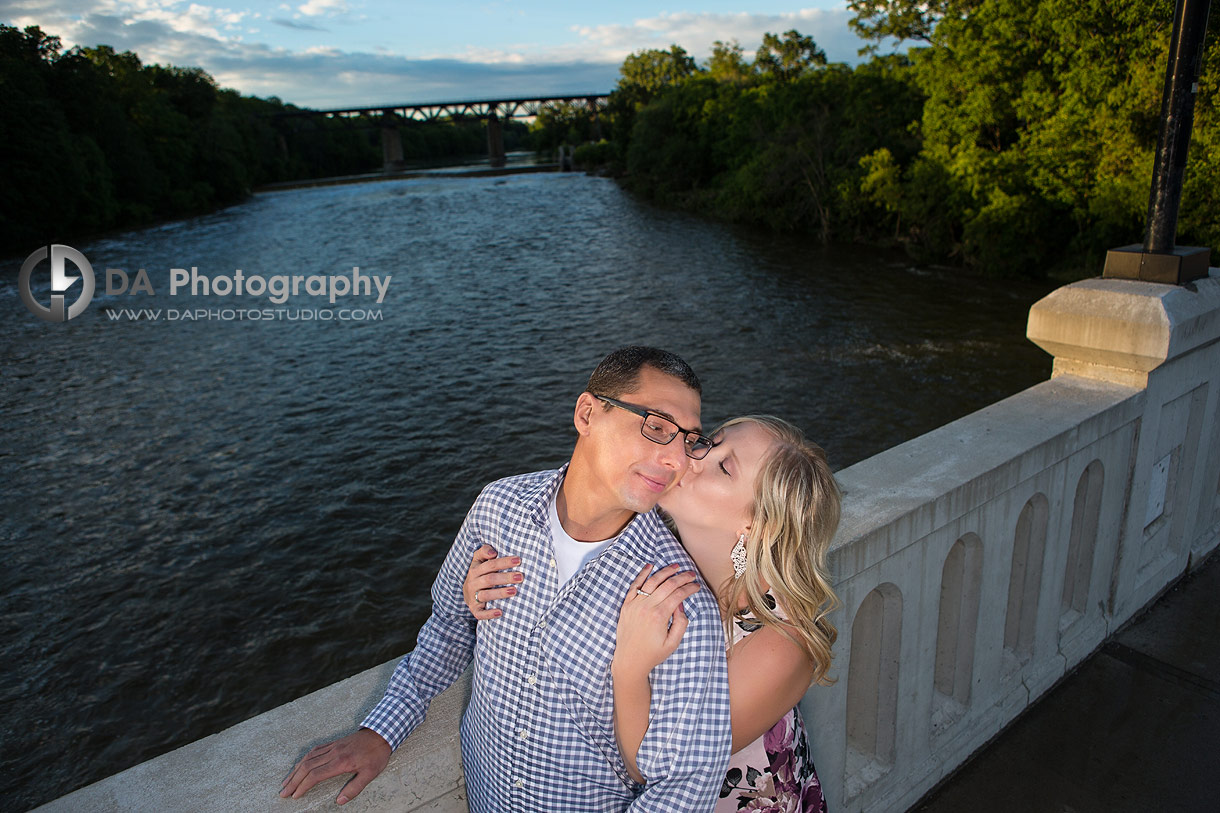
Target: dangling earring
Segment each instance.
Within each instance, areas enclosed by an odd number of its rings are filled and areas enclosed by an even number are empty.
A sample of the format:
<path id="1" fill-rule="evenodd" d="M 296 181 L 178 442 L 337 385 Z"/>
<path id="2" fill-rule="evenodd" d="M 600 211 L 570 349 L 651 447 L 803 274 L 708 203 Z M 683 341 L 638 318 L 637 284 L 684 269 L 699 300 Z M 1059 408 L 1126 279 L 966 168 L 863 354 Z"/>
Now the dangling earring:
<path id="1" fill-rule="evenodd" d="M 746 536 L 744 533 L 740 535 L 738 540 L 731 552 L 731 557 L 735 573 L 735 578 L 740 578 L 744 573 L 746 569 L 747 554 L 745 544 Z"/>

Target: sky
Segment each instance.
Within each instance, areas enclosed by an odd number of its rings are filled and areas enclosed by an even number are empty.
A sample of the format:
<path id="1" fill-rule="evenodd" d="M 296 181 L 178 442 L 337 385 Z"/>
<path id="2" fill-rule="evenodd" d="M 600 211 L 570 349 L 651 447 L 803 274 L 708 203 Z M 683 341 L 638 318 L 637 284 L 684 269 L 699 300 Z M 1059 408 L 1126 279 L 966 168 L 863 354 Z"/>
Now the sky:
<path id="1" fill-rule="evenodd" d="M 174 0 L 0 0 L 0 22 L 22 28 L 31 24 L 61 38 L 65 47 L 103 44 L 137 53 L 144 62 L 203 68 L 221 85 L 249 95 L 274 96 L 298 105 L 319 108 L 606 92 L 614 87 L 622 60 L 633 51 L 679 44 L 700 61 L 707 59 L 714 40 L 737 40 L 750 55 L 766 32 L 780 33 L 793 28 L 813 38 L 832 61 L 856 62 L 861 41 L 848 28 L 847 0 L 809 0 L 795 4 L 718 0 L 699 0 L 698 5 L 669 7 L 631 0 L 608 3 L 582 3 L 527 0 L 396 2 L 389 0 L 313 0 L 212 5 Z"/>

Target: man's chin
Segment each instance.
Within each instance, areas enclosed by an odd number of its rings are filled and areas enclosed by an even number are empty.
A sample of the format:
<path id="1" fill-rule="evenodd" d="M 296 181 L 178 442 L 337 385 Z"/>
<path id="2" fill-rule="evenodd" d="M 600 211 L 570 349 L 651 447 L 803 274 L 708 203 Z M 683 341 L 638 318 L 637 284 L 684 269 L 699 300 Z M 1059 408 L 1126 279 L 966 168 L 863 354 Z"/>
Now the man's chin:
<path id="1" fill-rule="evenodd" d="M 652 510 L 657 504 L 660 495 L 652 493 L 634 493 L 626 495 L 624 501 L 625 507 L 636 513 L 646 513 Z"/>

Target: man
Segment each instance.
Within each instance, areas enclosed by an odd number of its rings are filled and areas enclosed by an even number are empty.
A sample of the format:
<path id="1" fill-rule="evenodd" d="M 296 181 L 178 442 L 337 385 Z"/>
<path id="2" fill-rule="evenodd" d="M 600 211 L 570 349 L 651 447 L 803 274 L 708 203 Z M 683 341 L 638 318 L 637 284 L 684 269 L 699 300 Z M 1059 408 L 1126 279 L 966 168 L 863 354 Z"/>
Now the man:
<path id="1" fill-rule="evenodd" d="M 652 511 L 658 499 L 680 479 L 692 457 L 701 458 L 712 445 L 700 432 L 700 384 L 692 370 L 674 354 L 646 347 L 625 347 L 605 357 L 577 401 L 573 420 L 579 436 L 570 461 L 563 469 L 511 477 L 486 486 L 470 510 L 432 588 L 433 613 L 420 632 L 416 647 L 397 667 L 384 697 L 354 734 L 310 751 L 285 783 L 280 795 L 299 797 L 320 780 L 355 772 L 336 800 L 340 805 L 354 797 L 386 767 L 390 754 L 423 719 L 430 700 L 459 677 L 474 657 L 473 692 L 460 728 L 469 808 L 476 813 L 515 811 L 710 811 L 717 798 L 732 747 L 722 624 L 712 591 L 700 589 L 683 602 L 677 591 L 665 600 L 676 623 L 683 611 L 689 624 L 675 653 L 651 673 L 653 712 L 636 761 L 648 784 L 639 786 L 628 775 L 615 743 L 610 672 L 618 614 L 628 586 L 644 564 L 676 564 L 693 571 L 694 564 Z M 504 556 L 519 557 L 525 580 L 504 617 L 478 627 L 462 596 L 463 584 L 474 552 L 486 543 Z"/>

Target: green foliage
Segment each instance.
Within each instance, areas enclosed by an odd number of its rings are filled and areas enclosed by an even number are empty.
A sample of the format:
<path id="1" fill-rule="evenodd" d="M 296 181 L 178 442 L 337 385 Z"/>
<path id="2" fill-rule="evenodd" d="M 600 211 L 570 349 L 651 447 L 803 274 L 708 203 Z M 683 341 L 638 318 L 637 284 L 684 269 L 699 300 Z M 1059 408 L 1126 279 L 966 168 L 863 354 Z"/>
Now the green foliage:
<path id="1" fill-rule="evenodd" d="M 724 219 L 754 223 L 775 229 L 812 231 L 825 239 L 853 239 L 876 231 L 877 208 L 858 192 L 862 158 L 888 144 L 892 161 L 908 161 L 919 149 L 910 129 L 921 109 L 922 95 L 910 77 L 910 63 L 901 58 L 886 58 L 854 70 L 841 65 L 822 67 L 824 57 L 811 39 L 791 30 L 781 38 L 768 34 L 751 70 L 743 70 L 740 48 L 717 44 L 707 71 L 695 74 L 659 93 L 653 101 L 639 108 L 626 135 L 616 121 L 613 140 L 624 147 L 629 186 L 659 201 L 695 209 Z"/>
<path id="2" fill-rule="evenodd" d="M 661 93 L 700 73 L 696 61 L 683 49 L 675 45 L 668 50 L 646 50 L 629 55 L 620 70 L 620 79 L 611 95 L 607 108 L 607 117 L 614 141 L 622 145 L 629 141 L 637 112 Z M 554 141 L 553 137 L 547 136 L 545 141 Z"/>
<path id="3" fill-rule="evenodd" d="M 552 155 L 560 145 L 574 146 L 601 139 L 601 120 L 591 111 L 586 103 L 548 105 L 541 110 L 530 127 L 531 142 L 536 151 Z"/>
<path id="4" fill-rule="evenodd" d="M 616 144 L 603 139 L 596 142 L 590 142 L 576 147 L 573 154 L 573 162 L 577 168 L 585 170 L 594 170 L 611 167 L 619 163 L 620 157 Z"/>
<path id="5" fill-rule="evenodd" d="M 750 81 L 755 75 L 755 67 L 745 59 L 742 47 L 736 40 L 726 43 L 717 39 L 712 46 L 712 55 L 708 61 L 707 70 L 709 76 L 715 80 L 742 83 Z"/>
<path id="6" fill-rule="evenodd" d="M 1146 208 L 1172 13 L 1171 1 L 1115 3 L 1108 0 L 1042 0 L 1033 7 L 1018 0 L 992 0 L 975 4 L 968 14 L 946 14 L 935 27 L 931 47 L 917 52 L 916 73 L 927 98 L 922 119 L 923 157 L 941 164 L 963 197 L 961 209 L 952 213 L 962 226 L 961 256 L 966 261 L 993 271 L 1042 273 L 1056 266 L 1095 272 L 1106 247 L 1140 241 Z M 1194 138 L 1210 140 L 1210 113 L 1202 104 Z M 1196 160 L 1187 173 L 1208 175 L 1213 157 L 1191 150 Z M 1202 238 L 1214 241 L 1220 234 L 1204 229 Z M 1189 198 L 1184 213 L 1196 206 Z"/>
<path id="7" fill-rule="evenodd" d="M 939 19 L 947 14 L 965 14 L 974 3 L 967 0 L 849 0 L 848 9 L 857 15 L 848 23 L 861 38 L 877 42 L 888 37 L 900 40 L 915 40 L 931 43 L 933 30 Z M 865 52 L 875 51 L 875 44 L 861 50 Z"/>
<path id="8" fill-rule="evenodd" d="M 634 180 L 638 180 L 649 195 L 661 200 L 678 202 L 691 193 L 698 193 L 710 180 L 714 167 L 712 160 L 713 122 L 703 114 L 705 106 L 714 101 L 719 86 L 714 79 L 699 78 L 676 86 L 640 111 L 626 154 L 627 169 Z"/>
<path id="9" fill-rule="evenodd" d="M 624 150 L 631 187 L 651 197 L 737 221 L 808 231 L 828 240 L 895 241 L 919 261 L 957 261 L 995 274 L 1097 274 L 1106 249 L 1142 239 L 1173 11 L 1171 0 L 853 0 L 854 29 L 876 43 L 888 38 L 926 43 L 902 55 L 876 55 L 858 67 L 827 66 L 812 40 L 793 31 L 765 37 L 748 71 L 741 47 L 717 42 L 706 70 L 657 88 L 647 101 L 614 121 L 613 140 Z M 1220 247 L 1220 15 L 1211 15 L 1179 221 L 1179 243 Z"/>
<path id="10" fill-rule="evenodd" d="M 889 148 L 881 147 L 860 158 L 859 164 L 864 173 L 860 181 L 860 191 L 868 202 L 896 216 L 895 230 L 899 228 L 901 222 L 902 200 L 902 173 Z"/>
<path id="11" fill-rule="evenodd" d="M 1210 16 L 1206 42 L 1207 46 L 1194 109 L 1194 123 L 1185 176 L 1178 231 L 1178 242 L 1184 245 L 1208 246 L 1212 249 L 1211 262 L 1213 266 L 1220 264 L 1220 48 L 1216 45 L 1220 34 L 1220 13 L 1214 7 Z"/>
<path id="12" fill-rule="evenodd" d="M 755 69 L 764 77 L 780 81 L 791 81 L 817 67 L 824 67 L 827 63 L 826 55 L 815 43 L 811 37 L 801 35 L 795 30 L 789 30 L 783 34 L 782 39 L 771 33 L 765 34 L 762 43 L 755 55 Z"/>
<path id="13" fill-rule="evenodd" d="M 59 39 L 32 27 L 22 30 L 0 24 L 0 139 L 5 146 L 5 160 L 0 166 L 0 187 L 5 190 L 0 207 L 0 253 L 19 253 L 52 241 L 62 242 L 99 231 L 203 212 L 241 200 L 256 186 L 278 181 L 368 172 L 382 167 L 380 122 L 367 119 L 284 118 L 298 109 L 275 98 L 257 99 L 219 88 L 203 69 L 142 64 L 137 55 L 102 45 L 63 52 Z M 432 161 L 487 152 L 485 124 L 472 120 L 399 123 L 407 158 Z M 503 122 L 505 148 L 518 149 L 528 142 L 527 127 L 520 122 Z"/>
<path id="14" fill-rule="evenodd" d="M 654 49 L 646 50 L 629 55 L 620 70 L 620 79 L 616 87 L 617 92 L 629 97 L 637 105 L 645 104 L 665 89 L 676 85 L 699 71 L 694 59 L 681 47 L 674 45 L 667 51 Z"/>

